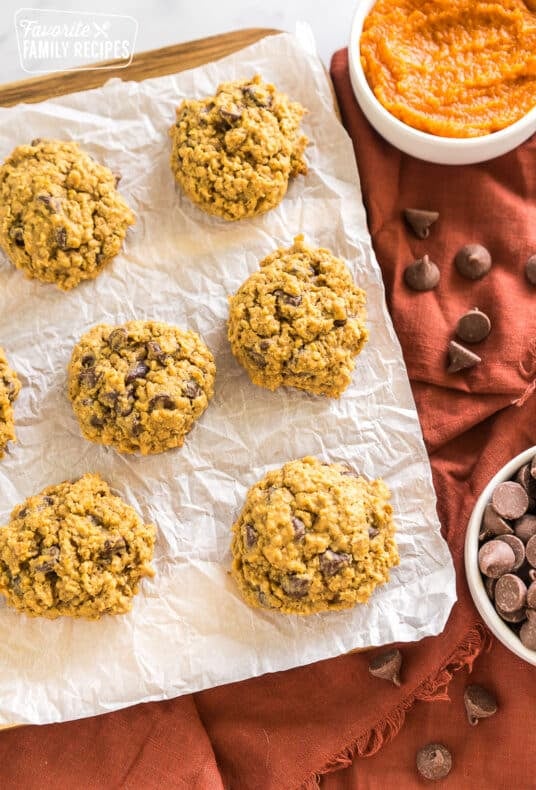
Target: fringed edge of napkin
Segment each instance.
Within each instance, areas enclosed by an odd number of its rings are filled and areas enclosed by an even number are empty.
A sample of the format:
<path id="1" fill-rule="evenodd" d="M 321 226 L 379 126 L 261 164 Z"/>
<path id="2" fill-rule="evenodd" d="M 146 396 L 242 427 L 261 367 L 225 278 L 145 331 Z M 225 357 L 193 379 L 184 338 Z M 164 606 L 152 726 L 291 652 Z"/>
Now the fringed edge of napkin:
<path id="1" fill-rule="evenodd" d="M 404 723 L 406 712 L 418 701 L 432 702 L 442 700 L 449 701 L 448 687 L 455 673 L 466 667 L 470 673 L 474 662 L 483 651 L 488 651 L 492 644 L 492 637 L 482 623 L 475 623 L 467 632 L 463 639 L 435 676 L 424 681 L 384 718 L 378 721 L 377 725 L 363 733 L 304 782 L 301 790 L 314 790 L 319 787 L 321 776 L 350 766 L 355 758 L 372 756 L 397 735 Z"/>

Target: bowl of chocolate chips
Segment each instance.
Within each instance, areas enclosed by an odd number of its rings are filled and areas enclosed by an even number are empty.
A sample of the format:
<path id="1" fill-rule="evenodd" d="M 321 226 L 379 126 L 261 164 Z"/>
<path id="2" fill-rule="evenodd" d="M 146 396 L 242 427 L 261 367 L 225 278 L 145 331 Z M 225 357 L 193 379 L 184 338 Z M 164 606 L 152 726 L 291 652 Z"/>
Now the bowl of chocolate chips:
<path id="1" fill-rule="evenodd" d="M 478 499 L 468 525 L 465 544 L 465 564 L 467 580 L 475 605 L 489 628 L 500 641 L 520 658 L 536 667 L 536 446 L 526 450 L 511 460 L 492 478 Z"/>

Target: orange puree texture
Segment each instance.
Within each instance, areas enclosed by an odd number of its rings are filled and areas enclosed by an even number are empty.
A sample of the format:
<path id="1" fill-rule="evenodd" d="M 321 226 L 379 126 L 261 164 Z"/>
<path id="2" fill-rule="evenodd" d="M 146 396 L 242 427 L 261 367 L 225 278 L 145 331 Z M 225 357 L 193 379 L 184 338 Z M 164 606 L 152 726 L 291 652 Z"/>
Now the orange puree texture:
<path id="1" fill-rule="evenodd" d="M 536 0 L 502 0 L 498 2 L 480 2 L 476 0 L 378 0 L 366 18 L 360 43 L 362 64 L 368 81 L 377 98 L 389 112 L 407 124 L 420 130 L 444 137 L 472 137 L 488 134 L 512 124 L 536 105 L 536 12 Z"/>

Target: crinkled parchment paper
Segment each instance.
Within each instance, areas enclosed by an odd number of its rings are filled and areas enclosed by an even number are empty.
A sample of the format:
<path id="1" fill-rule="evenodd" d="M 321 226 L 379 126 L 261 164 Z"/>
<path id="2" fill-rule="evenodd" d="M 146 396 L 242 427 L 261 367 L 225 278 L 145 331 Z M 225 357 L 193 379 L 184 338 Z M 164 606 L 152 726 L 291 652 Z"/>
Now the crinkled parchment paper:
<path id="1" fill-rule="evenodd" d="M 371 247 L 351 143 L 334 113 L 329 85 L 320 61 L 293 36 L 286 34 L 266 39 L 219 62 L 184 73 L 137 83 L 112 80 L 105 87 L 37 104 L 0 110 L 0 156 L 2 161 L 16 145 L 36 137 L 74 138 L 99 160 L 122 173 L 120 189 L 138 216 L 121 254 L 94 280 L 65 295 L 54 287 L 27 280 L 0 255 L 0 341 L 24 385 L 15 407 L 19 441 L 0 464 L 0 524 L 7 522 L 12 506 L 46 486 L 96 470 L 158 530 L 154 580 L 145 580 L 129 615 L 93 621 L 29 619 L 0 604 L 0 722 L 43 723 L 93 715 L 144 701 L 162 699 L 335 656 L 355 648 L 418 639 L 441 632 L 455 598 L 455 579 L 450 554 L 439 530 L 429 466 L 399 344 L 385 306 L 381 275 Z M 370 477 L 383 476 L 392 490 L 401 563 L 368 603 L 348 611 L 301 618 L 247 608 L 228 574 L 230 529 L 250 486 L 270 468 L 307 454 L 349 464 Z M 227 298 L 275 247 L 288 244 L 301 231 L 311 243 L 327 247 L 345 259 L 368 296 L 370 340 L 357 362 L 353 383 L 338 402 L 295 391 L 270 392 L 254 386 L 232 357 L 226 338 Z M 133 318 L 162 320 L 199 331 L 215 355 L 218 370 L 215 397 L 181 449 L 150 457 L 125 456 L 83 440 L 66 395 L 66 368 L 74 342 L 96 322 L 122 322 Z M 168 130 L 181 99 L 211 94 L 219 82 L 259 73 L 310 109 L 303 126 L 312 143 L 307 150 L 309 175 L 295 179 L 280 207 L 261 217 L 232 224 L 205 215 L 176 190 L 169 166 Z"/>

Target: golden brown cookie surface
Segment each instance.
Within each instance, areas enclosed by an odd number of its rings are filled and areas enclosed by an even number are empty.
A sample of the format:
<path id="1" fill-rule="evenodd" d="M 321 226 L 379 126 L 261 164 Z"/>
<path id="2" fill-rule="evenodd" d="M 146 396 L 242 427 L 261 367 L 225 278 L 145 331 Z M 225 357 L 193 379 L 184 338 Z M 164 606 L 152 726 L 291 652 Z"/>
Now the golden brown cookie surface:
<path id="1" fill-rule="evenodd" d="M 0 346 L 0 459 L 4 456 L 5 448 L 9 441 L 15 440 L 14 415 L 13 404 L 20 391 L 21 385 L 16 373 L 10 367 L 3 350 Z"/>
<path id="2" fill-rule="evenodd" d="M 54 619 L 62 615 L 98 619 L 105 614 L 120 614 L 131 610 L 133 596 L 137 594 L 141 578 L 154 575 L 151 565 L 156 530 L 152 524 L 144 524 L 133 508 L 111 492 L 106 482 L 99 475 L 87 474 L 76 481 L 50 486 L 13 509 L 9 523 L 0 529 L 0 591 L 6 598 L 8 604 L 22 613 Z"/>
<path id="3" fill-rule="evenodd" d="M 273 390 L 280 386 L 290 386 L 321 395 L 338 397 L 349 385 L 357 357 L 368 338 L 365 322 L 365 293 L 354 284 L 351 274 L 344 262 L 325 249 L 308 247 L 299 235 L 290 249 L 280 248 L 261 261 L 259 271 L 253 273 L 230 299 L 228 334 L 233 354 L 249 374 L 253 383 Z"/>
<path id="4" fill-rule="evenodd" d="M 28 276 L 46 283 L 53 283 L 63 290 L 70 290 L 83 280 L 95 278 L 102 269 L 120 251 L 128 226 L 134 224 L 134 215 L 116 189 L 116 178 L 108 168 L 96 162 L 73 141 L 37 140 L 28 145 L 18 146 L 0 168 L 0 245 L 5 251 L 13 264 Z"/>
<path id="5" fill-rule="evenodd" d="M 177 181 L 190 199 L 206 212 L 231 221 L 261 214 L 277 206 L 286 193 L 291 177 L 308 172 L 303 155 L 308 140 L 300 131 L 299 125 L 305 110 L 299 103 L 292 102 L 272 85 L 264 83 L 258 75 L 252 79 L 220 84 L 215 96 L 200 100 L 185 100 L 177 110 L 177 119 L 170 131 L 172 142 L 171 167 Z"/>
<path id="6" fill-rule="evenodd" d="M 327 465 L 312 457 L 305 457 L 270 472 L 249 490 L 243 510 L 233 527 L 232 553 L 233 559 L 232 574 L 246 602 L 252 606 L 273 609 L 286 614 L 310 614 L 321 611 L 344 609 L 367 601 L 376 587 L 389 581 L 389 569 L 399 563 L 389 490 L 382 480 L 368 481 L 339 464 Z"/>
<path id="7" fill-rule="evenodd" d="M 213 356 L 205 344 L 195 332 L 183 330 L 162 322 L 150 321 L 131 321 L 119 326 L 103 324 L 95 326 L 80 339 L 73 351 L 69 367 L 69 395 L 84 437 L 90 441 L 113 446 L 120 452 L 150 454 L 181 446 L 186 435 L 207 407 L 214 390 L 215 368 Z"/>

